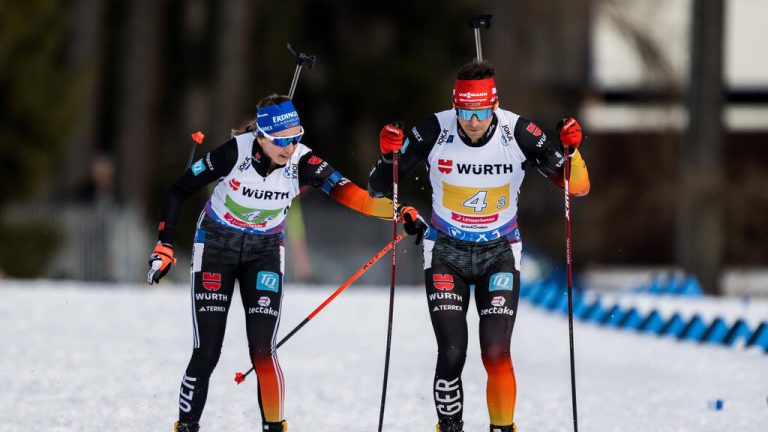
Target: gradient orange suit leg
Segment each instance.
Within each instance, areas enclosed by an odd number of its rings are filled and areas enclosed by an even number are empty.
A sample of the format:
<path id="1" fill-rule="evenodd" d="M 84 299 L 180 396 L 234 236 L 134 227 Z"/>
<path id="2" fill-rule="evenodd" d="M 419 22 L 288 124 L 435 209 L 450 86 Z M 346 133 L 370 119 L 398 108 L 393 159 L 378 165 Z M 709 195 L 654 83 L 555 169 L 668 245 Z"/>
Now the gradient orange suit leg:
<path id="1" fill-rule="evenodd" d="M 278 250 L 264 252 L 274 254 L 274 260 L 269 257 L 261 257 L 253 263 L 244 265 L 240 279 L 240 289 L 246 316 L 246 328 L 252 363 L 258 379 L 258 398 L 263 422 L 279 422 L 284 420 L 284 399 L 285 387 L 283 375 L 275 348 L 277 331 L 279 326 L 283 284 L 283 274 L 282 261 L 283 249 L 281 245 Z"/>
<path id="2" fill-rule="evenodd" d="M 479 329 L 482 361 L 487 373 L 487 382 L 486 393 L 489 416 L 491 425 L 503 426 L 512 425 L 516 399 L 516 381 L 510 353 L 510 347 L 519 298 L 519 272 L 515 267 L 513 262 L 500 264 L 477 284 L 475 290 L 477 308 L 480 320 Z"/>

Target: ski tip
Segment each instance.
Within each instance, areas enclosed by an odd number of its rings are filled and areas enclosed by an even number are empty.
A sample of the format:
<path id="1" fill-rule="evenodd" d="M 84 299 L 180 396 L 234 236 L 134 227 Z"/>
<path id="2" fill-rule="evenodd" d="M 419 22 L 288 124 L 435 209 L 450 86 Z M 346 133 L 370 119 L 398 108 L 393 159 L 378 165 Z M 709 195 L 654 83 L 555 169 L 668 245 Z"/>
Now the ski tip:
<path id="1" fill-rule="evenodd" d="M 242 372 L 237 372 L 234 379 L 237 384 L 238 385 L 242 383 L 245 379 L 245 378 Z"/>
<path id="2" fill-rule="evenodd" d="M 204 139 L 204 134 L 200 131 L 198 131 L 192 134 L 191 135 L 192 139 L 198 144 L 202 144 L 202 143 Z"/>

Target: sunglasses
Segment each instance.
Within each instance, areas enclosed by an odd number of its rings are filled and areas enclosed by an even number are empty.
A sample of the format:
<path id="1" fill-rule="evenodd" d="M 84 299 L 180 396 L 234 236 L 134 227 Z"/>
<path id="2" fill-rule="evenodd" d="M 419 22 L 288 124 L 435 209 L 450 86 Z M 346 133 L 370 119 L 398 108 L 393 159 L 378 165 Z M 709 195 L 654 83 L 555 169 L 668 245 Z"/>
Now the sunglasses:
<path id="1" fill-rule="evenodd" d="M 298 134 L 290 136 L 273 136 L 267 133 L 260 128 L 257 128 L 258 135 L 265 137 L 270 140 L 275 145 L 282 148 L 286 147 L 292 144 L 297 144 L 301 139 L 304 133 L 303 127 L 301 127 L 301 130 Z"/>
<path id="2" fill-rule="evenodd" d="M 470 109 L 456 108 L 457 116 L 462 120 L 468 121 L 472 119 L 473 116 L 476 116 L 478 120 L 482 121 L 490 118 L 493 114 L 493 108 L 477 109 L 476 110 Z"/>

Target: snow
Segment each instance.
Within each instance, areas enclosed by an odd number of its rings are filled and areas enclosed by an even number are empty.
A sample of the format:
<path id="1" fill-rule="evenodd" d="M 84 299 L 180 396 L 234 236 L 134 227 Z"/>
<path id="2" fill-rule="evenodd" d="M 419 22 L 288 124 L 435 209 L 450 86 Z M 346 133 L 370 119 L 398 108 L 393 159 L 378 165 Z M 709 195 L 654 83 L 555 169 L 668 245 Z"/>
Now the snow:
<path id="1" fill-rule="evenodd" d="M 2 328 L 0 332 L 0 431 L 169 431 L 177 415 L 178 388 L 191 351 L 192 337 L 188 289 L 182 287 L 106 286 L 40 281 L 31 283 L 0 281 Z M 768 355 L 758 349 L 746 350 L 679 342 L 576 322 L 575 333 L 579 431 L 768 431 Z M 287 387 L 285 412 L 291 431 L 376 431 L 378 421 L 387 325 L 388 288 L 352 286 L 287 342 L 279 351 Z M 521 303 L 511 348 L 518 382 L 516 419 L 519 431 L 572 431 L 567 319 Z M 431 392 L 436 347 L 422 289 L 398 286 L 384 431 L 433 431 L 436 420 Z M 233 374 L 249 367 L 239 295 L 235 295 L 220 363 L 212 376 L 208 402 L 201 423 L 203 431 L 259 430 L 260 420 L 254 376 L 236 387 Z M 469 314 L 470 344 L 464 375 L 466 432 L 488 431 L 484 394 L 485 374 L 479 356 L 476 312 L 472 307 Z M 285 335 L 329 295 L 336 287 L 287 285 L 280 334 Z M 740 304 L 725 302 L 714 308 L 731 315 Z M 720 398 L 725 402 L 722 411 L 709 410 L 707 403 Z"/>

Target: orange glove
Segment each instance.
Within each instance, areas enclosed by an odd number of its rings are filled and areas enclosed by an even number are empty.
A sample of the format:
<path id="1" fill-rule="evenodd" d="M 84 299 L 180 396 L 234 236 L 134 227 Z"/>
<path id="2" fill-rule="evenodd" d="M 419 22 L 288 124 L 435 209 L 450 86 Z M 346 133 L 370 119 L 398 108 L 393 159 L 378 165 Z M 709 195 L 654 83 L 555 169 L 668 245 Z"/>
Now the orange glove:
<path id="1" fill-rule="evenodd" d="M 401 122 L 395 121 L 384 126 L 380 133 L 380 149 L 382 154 L 385 155 L 395 152 L 400 152 L 403 145 L 404 135 Z"/>
<path id="2" fill-rule="evenodd" d="M 577 120 L 571 117 L 572 118 L 564 118 L 558 123 L 557 128 L 562 146 L 572 147 L 577 150 L 582 140 L 582 133 L 581 126 Z"/>
<path id="3" fill-rule="evenodd" d="M 168 243 L 162 243 L 158 241 L 150 257 L 149 263 L 150 269 L 147 276 L 147 280 L 150 285 L 154 283 L 159 283 L 159 280 L 170 270 L 171 264 L 176 265 L 176 260 L 174 257 L 173 246 Z"/>

